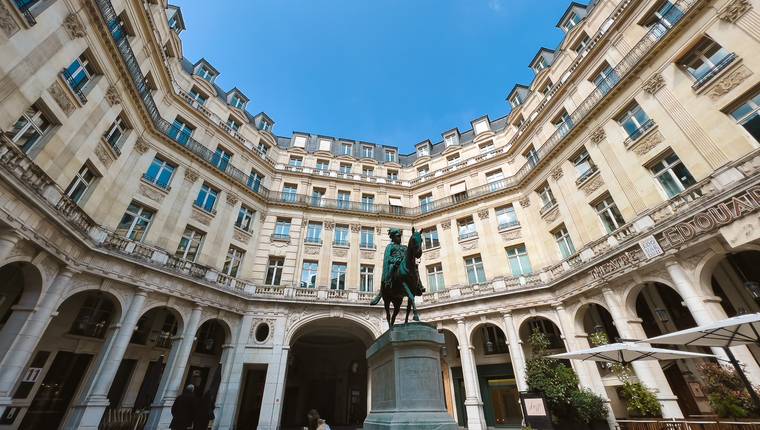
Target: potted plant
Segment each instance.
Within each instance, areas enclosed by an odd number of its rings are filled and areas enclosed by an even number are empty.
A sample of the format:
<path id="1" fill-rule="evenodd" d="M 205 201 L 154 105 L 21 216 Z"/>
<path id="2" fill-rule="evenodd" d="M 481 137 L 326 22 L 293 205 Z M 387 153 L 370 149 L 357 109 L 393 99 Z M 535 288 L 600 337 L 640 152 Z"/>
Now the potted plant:
<path id="1" fill-rule="evenodd" d="M 722 418 L 745 418 L 751 415 L 758 416 L 759 411 L 757 411 L 744 385 L 741 380 L 736 374 L 733 368 L 710 362 L 704 362 L 697 366 L 704 379 L 707 396 L 711 406 L 718 416 Z"/>

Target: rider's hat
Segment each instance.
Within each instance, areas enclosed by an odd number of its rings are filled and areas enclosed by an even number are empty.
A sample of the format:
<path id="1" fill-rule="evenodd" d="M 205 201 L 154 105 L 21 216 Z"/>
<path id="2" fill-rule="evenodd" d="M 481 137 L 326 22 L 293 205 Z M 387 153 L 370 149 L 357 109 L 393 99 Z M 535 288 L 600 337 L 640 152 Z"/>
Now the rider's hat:
<path id="1" fill-rule="evenodd" d="M 389 236 L 392 237 L 397 236 L 401 236 L 402 234 L 402 233 L 401 229 L 397 228 L 390 228 L 388 231 Z"/>

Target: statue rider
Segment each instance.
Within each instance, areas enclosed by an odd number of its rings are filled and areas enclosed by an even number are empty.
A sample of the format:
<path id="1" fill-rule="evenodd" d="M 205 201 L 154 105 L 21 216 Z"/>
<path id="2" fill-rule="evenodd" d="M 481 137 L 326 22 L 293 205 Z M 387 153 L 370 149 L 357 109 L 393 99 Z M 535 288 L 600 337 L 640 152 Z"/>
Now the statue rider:
<path id="1" fill-rule="evenodd" d="M 388 232 L 391 242 L 387 246 L 384 253 L 383 266 L 380 288 L 370 304 L 375 305 L 382 299 L 382 288 L 390 288 L 392 283 L 394 274 L 397 273 L 399 266 L 406 256 L 406 247 L 401 245 L 402 231 L 398 228 L 390 228 Z"/>

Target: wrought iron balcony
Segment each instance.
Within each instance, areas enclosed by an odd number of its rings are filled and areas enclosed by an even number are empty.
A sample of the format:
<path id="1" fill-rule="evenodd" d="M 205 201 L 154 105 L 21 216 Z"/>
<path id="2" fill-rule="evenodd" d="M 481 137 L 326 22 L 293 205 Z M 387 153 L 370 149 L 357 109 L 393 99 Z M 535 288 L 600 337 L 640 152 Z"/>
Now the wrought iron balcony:
<path id="1" fill-rule="evenodd" d="M 82 90 L 82 89 L 86 83 L 80 85 L 75 82 L 73 76 L 69 73 L 67 69 L 64 69 L 60 72 L 66 81 L 68 86 L 78 99 L 82 105 L 88 101 L 86 97 Z"/>
<path id="2" fill-rule="evenodd" d="M 281 241 L 286 242 L 290 241 L 290 236 L 289 234 L 277 233 L 273 233 L 270 237 L 272 241 Z"/>
<path id="3" fill-rule="evenodd" d="M 498 230 L 501 231 L 510 229 L 515 228 L 520 226 L 520 222 L 517 220 L 510 220 L 512 221 L 508 221 L 501 223 L 498 224 Z"/>
<path id="4" fill-rule="evenodd" d="M 304 242 L 307 244 L 321 245 L 323 242 L 321 238 L 317 237 L 311 237 L 307 236 L 306 238 L 305 236 Z"/>
<path id="5" fill-rule="evenodd" d="M 734 52 L 728 54 L 719 61 L 714 67 L 709 70 L 692 84 L 692 88 L 696 90 L 703 86 L 723 70 L 736 60 L 737 56 Z"/>
<path id="6" fill-rule="evenodd" d="M 631 132 L 629 132 L 629 137 L 624 141 L 624 145 L 626 148 L 643 136 L 649 130 L 653 128 L 656 124 L 651 118 L 645 122 L 639 127 Z"/>

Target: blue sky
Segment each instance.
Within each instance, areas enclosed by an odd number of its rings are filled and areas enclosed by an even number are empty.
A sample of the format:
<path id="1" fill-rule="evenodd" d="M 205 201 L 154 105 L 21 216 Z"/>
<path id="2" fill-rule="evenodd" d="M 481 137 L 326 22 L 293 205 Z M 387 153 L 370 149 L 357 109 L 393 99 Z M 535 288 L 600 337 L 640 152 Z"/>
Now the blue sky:
<path id="1" fill-rule="evenodd" d="M 184 55 L 193 62 L 203 56 L 222 73 L 217 81 L 225 90 L 237 85 L 250 99 L 249 108 L 254 114 L 263 110 L 276 121 L 276 134 L 288 136 L 295 130 L 397 146 L 405 153 L 411 151 L 415 144 L 426 139 L 438 141 L 441 133 L 454 127 L 469 129 L 471 120 L 487 113 L 493 120 L 509 112 L 505 96 L 515 83 L 529 83 L 533 72 L 526 66 L 541 46 L 554 48 L 562 38 L 562 32 L 554 26 L 570 2 L 565 0 L 228 0 L 218 2 L 196 0 L 175 0 L 182 8 L 187 30 L 182 33 Z"/>

